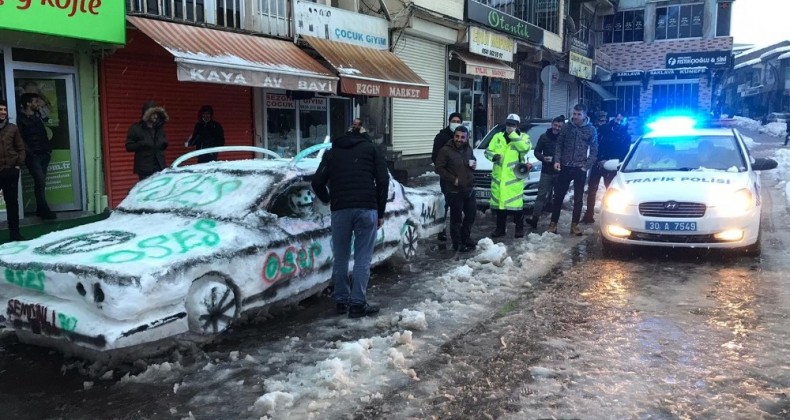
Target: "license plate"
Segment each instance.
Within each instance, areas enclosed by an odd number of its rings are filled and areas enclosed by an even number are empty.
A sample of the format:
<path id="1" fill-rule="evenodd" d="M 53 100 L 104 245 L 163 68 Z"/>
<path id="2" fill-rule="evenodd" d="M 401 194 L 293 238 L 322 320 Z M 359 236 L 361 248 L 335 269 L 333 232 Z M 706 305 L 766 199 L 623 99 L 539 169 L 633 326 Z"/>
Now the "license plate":
<path id="1" fill-rule="evenodd" d="M 491 195 L 490 190 L 475 190 L 476 198 L 486 199 L 490 199 Z"/>
<path id="2" fill-rule="evenodd" d="M 681 222 L 659 221 L 646 221 L 645 224 L 645 229 L 649 231 L 662 231 L 685 232 L 692 232 L 697 230 L 697 226 L 696 222 Z"/>

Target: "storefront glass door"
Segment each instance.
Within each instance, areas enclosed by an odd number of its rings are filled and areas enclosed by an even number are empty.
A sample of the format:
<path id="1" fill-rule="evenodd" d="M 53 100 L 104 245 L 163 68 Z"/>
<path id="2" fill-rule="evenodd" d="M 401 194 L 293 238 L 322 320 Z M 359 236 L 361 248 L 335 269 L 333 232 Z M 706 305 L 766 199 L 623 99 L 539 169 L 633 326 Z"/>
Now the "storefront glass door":
<path id="1" fill-rule="evenodd" d="M 74 75 L 64 74 L 14 70 L 14 94 L 17 99 L 24 93 L 37 93 L 40 97 L 40 117 L 44 123 L 48 139 L 53 147 L 46 180 L 46 196 L 50 208 L 55 211 L 67 211 L 82 210 L 81 175 L 79 168 L 80 154 L 77 124 L 75 88 Z M 37 209 L 33 191 L 33 181 L 25 167 L 22 173 L 23 190 L 22 194 L 25 213 L 33 212 Z"/>
<path id="2" fill-rule="evenodd" d="M 286 158 L 293 157 L 302 150 L 319 143 L 323 143 L 328 135 L 334 138 L 345 133 L 351 122 L 351 100 L 344 98 L 330 98 L 317 96 L 309 99 L 296 100 L 284 94 L 267 92 L 264 96 L 266 120 L 266 147 L 271 150 Z"/>

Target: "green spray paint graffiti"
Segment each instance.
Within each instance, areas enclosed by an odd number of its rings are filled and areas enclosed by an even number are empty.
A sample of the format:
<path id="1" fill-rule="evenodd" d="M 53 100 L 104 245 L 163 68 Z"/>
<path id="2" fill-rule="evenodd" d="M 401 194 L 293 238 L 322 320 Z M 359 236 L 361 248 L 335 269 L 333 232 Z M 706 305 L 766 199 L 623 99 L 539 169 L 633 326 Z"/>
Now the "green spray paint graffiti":
<path id="1" fill-rule="evenodd" d="M 186 176 L 160 176 L 152 178 L 136 191 L 138 201 L 146 202 L 162 202 L 177 203 L 189 207 L 201 207 L 216 203 L 221 200 L 228 194 L 238 189 L 242 184 L 241 179 L 233 179 L 225 181 L 219 181 L 213 175 L 199 174 L 191 174 Z"/>
<path id="2" fill-rule="evenodd" d="M 191 228 L 171 233 L 146 238 L 137 242 L 134 249 L 121 250 L 99 255 L 95 260 L 100 263 L 120 264 L 140 261 L 146 259 L 165 259 L 175 255 L 181 255 L 200 247 L 215 247 L 221 242 L 221 238 L 214 230 L 216 222 L 212 220 L 202 219 L 195 223 Z"/>
<path id="3" fill-rule="evenodd" d="M 309 273 L 315 268 L 315 258 L 322 253 L 322 247 L 320 243 L 314 242 L 308 247 L 297 248 L 293 247 L 286 248 L 281 258 L 277 252 L 271 252 L 265 257 L 262 273 L 262 279 L 267 285 L 271 285 L 279 281 L 292 278 L 300 273 Z"/>
<path id="4" fill-rule="evenodd" d="M 13 255 L 18 254 L 30 248 L 26 245 L 15 243 L 10 243 L 0 246 L 0 255 Z"/>
<path id="5" fill-rule="evenodd" d="M 7 267 L 4 271 L 6 281 L 17 286 L 38 291 L 44 291 L 46 277 L 43 271 L 39 269 L 21 270 L 13 270 Z"/>

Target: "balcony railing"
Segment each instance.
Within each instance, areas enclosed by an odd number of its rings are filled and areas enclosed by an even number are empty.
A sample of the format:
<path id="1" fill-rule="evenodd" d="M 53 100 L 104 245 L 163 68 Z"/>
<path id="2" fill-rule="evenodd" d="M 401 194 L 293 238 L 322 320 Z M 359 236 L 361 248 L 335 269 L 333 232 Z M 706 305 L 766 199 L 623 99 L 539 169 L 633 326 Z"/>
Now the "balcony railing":
<path id="1" fill-rule="evenodd" d="M 291 0 L 127 0 L 129 14 L 148 15 L 162 17 L 176 21 L 205 24 L 245 30 L 283 38 L 290 38 L 292 34 L 291 27 L 292 21 Z"/>

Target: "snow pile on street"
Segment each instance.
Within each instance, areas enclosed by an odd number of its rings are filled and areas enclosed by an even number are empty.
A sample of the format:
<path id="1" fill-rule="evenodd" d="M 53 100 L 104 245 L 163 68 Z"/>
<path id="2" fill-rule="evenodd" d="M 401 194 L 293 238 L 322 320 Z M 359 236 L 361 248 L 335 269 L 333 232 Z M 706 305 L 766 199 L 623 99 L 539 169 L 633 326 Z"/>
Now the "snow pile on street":
<path id="1" fill-rule="evenodd" d="M 735 124 L 738 127 L 754 131 L 759 131 L 762 126 L 760 122 L 756 120 L 740 116 L 734 116 Z"/>
<path id="2" fill-rule="evenodd" d="M 363 391 L 375 388 L 387 375 L 390 370 L 396 371 L 414 380 L 419 380 L 408 359 L 414 352 L 411 331 L 403 331 L 384 337 L 374 337 L 339 344 L 329 357 L 313 365 L 303 365 L 282 378 L 269 378 L 264 380 L 264 386 L 268 392 L 258 398 L 249 410 L 257 415 L 265 415 L 281 417 L 315 418 L 331 406 L 334 400 L 347 395 L 354 391 Z M 366 393 L 365 398 L 376 398 L 375 394 Z M 300 406 L 294 406 L 298 402 L 304 403 Z"/>
<path id="3" fill-rule="evenodd" d="M 751 149 L 759 143 L 754 140 L 753 138 L 743 135 L 742 136 L 743 140 L 747 147 L 747 148 Z"/>
<path id="4" fill-rule="evenodd" d="M 772 158 L 777 161 L 778 167 L 772 171 L 779 183 L 776 188 L 785 189 L 785 196 L 789 208 L 790 206 L 790 181 L 790 156 L 790 149 L 778 149 Z"/>
<path id="5" fill-rule="evenodd" d="M 784 137 L 786 134 L 786 127 L 787 127 L 786 123 L 774 122 L 766 124 L 759 129 L 759 133 L 765 133 L 777 137 Z"/>

